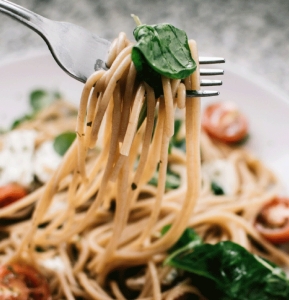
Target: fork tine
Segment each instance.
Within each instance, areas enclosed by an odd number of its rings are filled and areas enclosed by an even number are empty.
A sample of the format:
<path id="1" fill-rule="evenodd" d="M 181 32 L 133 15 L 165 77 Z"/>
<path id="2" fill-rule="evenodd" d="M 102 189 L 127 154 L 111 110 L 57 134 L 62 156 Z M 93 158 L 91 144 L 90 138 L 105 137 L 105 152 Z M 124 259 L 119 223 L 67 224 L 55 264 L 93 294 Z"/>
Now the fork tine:
<path id="1" fill-rule="evenodd" d="M 204 90 L 198 90 L 200 91 L 192 90 L 187 90 L 186 93 L 187 97 L 207 97 L 220 95 L 218 91 Z M 200 75 L 223 75 L 224 71 L 221 69 L 200 69 Z M 222 85 L 222 81 L 220 80 L 212 80 L 202 79 L 200 83 L 201 86 L 218 86 Z M 95 70 L 102 69 L 106 69 L 107 71 L 107 67 L 105 65 L 104 61 L 100 60 L 98 60 L 95 65 Z M 212 60 L 217 61 L 215 60 L 219 58 L 212 58 Z"/>
<path id="2" fill-rule="evenodd" d="M 219 92 L 218 91 L 204 90 L 198 90 L 200 91 L 192 90 L 186 90 L 186 96 L 190 98 L 197 97 L 203 97 L 218 96 L 219 94 Z"/>
<path id="3" fill-rule="evenodd" d="M 203 79 L 202 81 L 201 79 L 200 85 L 203 86 L 218 86 L 222 85 L 222 81 L 220 80 L 211 80 Z"/>
<path id="4" fill-rule="evenodd" d="M 225 59 L 221 57 L 199 57 L 199 63 L 202 64 L 214 64 L 225 63 Z"/>
<path id="5" fill-rule="evenodd" d="M 217 75 L 222 75 L 224 74 L 224 70 L 220 69 L 200 69 L 200 75 L 206 76 Z"/>

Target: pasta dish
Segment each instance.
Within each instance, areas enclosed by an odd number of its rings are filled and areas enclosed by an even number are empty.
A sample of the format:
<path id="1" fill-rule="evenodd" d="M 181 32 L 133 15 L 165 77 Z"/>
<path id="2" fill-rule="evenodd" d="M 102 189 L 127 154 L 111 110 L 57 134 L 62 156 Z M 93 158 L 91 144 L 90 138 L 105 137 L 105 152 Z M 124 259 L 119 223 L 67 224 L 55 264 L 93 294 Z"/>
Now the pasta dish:
<path id="1" fill-rule="evenodd" d="M 280 233 L 287 225 L 289 201 L 279 196 L 281 188 L 277 178 L 267 167 L 241 145 L 248 136 L 247 120 L 234 104 L 217 102 L 201 112 L 200 98 L 186 98 L 186 90 L 200 90 L 200 84 L 197 45 L 179 30 L 167 23 L 153 26 L 138 25 L 134 33 L 137 43 L 130 42 L 122 32 L 112 44 L 106 63 L 109 70 L 97 70 L 84 85 L 78 110 L 64 100 L 58 100 L 15 125 L 15 129 L 2 135 L 0 145 L 0 299 L 121 299 L 289 299 L 289 282 L 282 268 L 289 267 L 289 255 L 278 246 L 289 240 L 289 233 Z"/>

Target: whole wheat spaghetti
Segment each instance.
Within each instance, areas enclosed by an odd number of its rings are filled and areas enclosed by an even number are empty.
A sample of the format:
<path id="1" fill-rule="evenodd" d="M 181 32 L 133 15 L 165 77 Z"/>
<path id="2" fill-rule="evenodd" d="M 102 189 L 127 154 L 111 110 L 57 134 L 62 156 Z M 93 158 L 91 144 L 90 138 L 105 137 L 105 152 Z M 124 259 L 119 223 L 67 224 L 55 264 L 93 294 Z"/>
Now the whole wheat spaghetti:
<path id="1" fill-rule="evenodd" d="M 163 96 L 156 98 L 153 89 L 147 84 L 139 80 L 130 56 L 132 44 L 122 32 L 112 45 L 107 62 L 109 71 L 96 71 L 87 81 L 83 89 L 75 127 L 77 138 L 65 155 L 60 165 L 47 183 L 24 198 L 0 210 L 0 218 L 4 220 L 23 211 L 24 217 L 0 226 L 2 237 L 0 241 L 0 264 L 18 260 L 28 262 L 34 265 L 48 278 L 53 299 L 125 299 L 131 295 L 131 299 L 177 299 L 186 294 L 196 294 L 201 299 L 206 299 L 188 278 L 182 279 L 176 286 L 168 282 L 173 270 L 170 266 L 162 266 L 169 248 L 176 242 L 187 227 L 193 227 L 206 242 L 213 243 L 228 239 L 240 244 L 250 251 L 261 255 L 281 265 L 289 266 L 289 256 L 262 238 L 251 223 L 262 205 L 279 193 L 279 185 L 277 179 L 263 164 L 242 148 L 235 148 L 216 142 L 200 129 L 200 98 L 186 98 L 185 89 L 199 90 L 200 86 L 198 66 L 197 71 L 184 80 L 172 80 L 162 76 Z M 213 160 L 224 160 L 232 165 L 232 194 L 220 196 L 214 195 L 210 187 L 210 180 L 203 168 Z M 174 123 L 176 112 L 182 110 L 184 115 L 183 134 L 186 140 L 186 153 L 174 147 L 169 153 L 170 138 L 174 135 Z M 42 128 L 46 140 L 56 134 L 45 126 L 45 111 L 33 121 L 25 123 L 22 128 Z M 165 189 L 168 165 L 178 174 L 181 183 L 178 188 L 171 190 Z M 196 43 L 190 40 L 189 45 L 193 59 L 198 62 Z M 147 107 L 145 120 L 138 126 L 139 116 L 144 103 Z M 147 184 L 158 169 L 158 186 Z M 67 126 L 67 119 L 64 115 L 55 128 Z M 168 224 L 172 225 L 166 235 L 161 235 L 162 228 Z M 54 204 L 61 202 L 66 204 L 56 211 Z M 27 217 L 26 207 L 33 210 L 32 217 Z M 261 251 L 257 244 L 262 246 L 266 251 Z M 57 111 L 60 107 L 51 107 Z"/>

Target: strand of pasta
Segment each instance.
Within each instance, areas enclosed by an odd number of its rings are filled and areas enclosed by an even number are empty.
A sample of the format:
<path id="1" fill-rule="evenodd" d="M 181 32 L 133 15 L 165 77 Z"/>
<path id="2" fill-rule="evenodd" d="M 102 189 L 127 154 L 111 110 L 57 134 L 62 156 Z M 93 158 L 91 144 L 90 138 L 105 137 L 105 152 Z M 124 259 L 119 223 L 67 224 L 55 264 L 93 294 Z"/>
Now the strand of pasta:
<path id="1" fill-rule="evenodd" d="M 103 139 L 101 147 L 102 147 L 102 150 L 95 160 L 94 165 L 88 177 L 88 185 L 81 185 L 78 191 L 77 197 L 78 199 L 78 205 L 85 202 L 88 199 L 94 195 L 99 188 L 100 182 L 99 177 L 102 173 L 102 170 L 106 160 L 107 160 L 107 156 L 109 152 L 110 135 L 111 131 L 114 135 L 116 133 L 112 131 L 112 123 L 110 117 L 113 111 L 113 106 L 111 105 L 108 110 L 108 114 L 107 114 L 105 127 L 107 134 L 103 134 Z M 87 114 L 92 117 L 87 120 L 91 120 L 95 114 L 95 108 L 89 105 Z M 86 137 L 90 137 L 91 130 L 91 126 L 87 126 L 85 133 Z M 90 182 L 91 184 L 90 189 L 89 186 Z M 117 121 L 119 119 L 116 119 L 116 123 Z M 89 144 L 89 139 L 88 142 Z"/>
<path id="2" fill-rule="evenodd" d="M 126 195 L 125 191 L 119 191 L 117 194 L 117 198 L 121 196 L 124 200 L 117 199 L 117 209 L 119 205 L 123 205 L 127 208 L 122 210 L 118 213 L 116 212 L 115 220 L 115 224 L 114 228 L 116 228 L 115 232 L 111 238 L 111 242 L 109 243 L 115 248 L 117 244 L 126 223 L 129 211 L 130 205 L 126 203 L 125 199 L 131 199 L 133 190 L 129 188 L 130 192 L 129 196 Z M 144 143 L 143 145 L 144 151 L 142 151 L 139 164 L 133 181 L 135 185 L 138 184 L 139 178 L 143 170 L 147 155 L 148 151 L 148 147 L 150 140 L 152 132 L 153 126 L 153 122 L 154 102 L 151 96 L 151 91 L 148 91 L 148 101 L 153 103 L 148 105 L 148 122 L 146 128 L 146 133 L 144 139 Z M 112 250 L 110 252 L 109 250 L 112 246 L 108 246 L 106 251 L 106 255 L 108 258 Z M 126 181 L 122 189 L 128 189 L 129 185 L 127 181 Z M 105 262 L 104 257 L 99 261 Z"/>
<path id="3" fill-rule="evenodd" d="M 117 282 L 113 281 L 112 282 L 111 280 L 110 285 L 112 292 L 116 298 L 116 299 L 121 300 L 126 300 L 126 299 L 122 293 L 121 292 L 120 288 L 118 286 Z"/>
<path id="4" fill-rule="evenodd" d="M 69 185 L 68 192 L 68 206 L 66 210 L 66 220 L 61 229 L 62 235 L 65 236 L 67 231 L 68 233 L 70 229 L 73 225 L 76 213 L 76 199 L 77 201 L 76 194 L 77 188 L 80 182 L 79 178 L 80 179 L 81 179 L 79 175 L 76 171 L 74 171 L 70 186 Z"/>
<path id="5" fill-rule="evenodd" d="M 86 155 L 85 138 L 85 129 L 86 109 L 89 97 L 90 94 L 93 87 L 98 80 L 103 76 L 104 72 L 105 71 L 101 70 L 96 72 L 91 76 L 89 77 L 83 89 L 80 101 L 79 109 L 77 119 L 77 123 L 76 128 L 77 136 L 78 144 L 77 142 L 78 148 L 78 170 L 83 178 L 85 178 L 85 159 Z"/>
<path id="6" fill-rule="evenodd" d="M 127 214 L 126 211 L 128 208 L 128 188 L 129 170 L 128 159 L 126 161 L 121 169 L 120 174 L 118 177 L 118 191 L 116 199 L 116 208 L 114 218 L 112 235 L 104 253 L 100 259 L 99 263 L 97 267 L 97 272 L 101 273 L 100 272 L 109 261 L 109 260 L 116 248 L 122 232 L 124 227 L 126 223 L 123 219 L 123 216 Z"/>
<path id="7" fill-rule="evenodd" d="M 106 59 L 106 65 L 109 69 L 110 68 L 117 55 L 117 46 L 118 38 L 115 38 L 110 46 L 110 47 L 107 58 Z"/>
<path id="8" fill-rule="evenodd" d="M 117 122 L 116 122 L 117 123 Z M 117 125 L 117 124 L 116 124 Z M 117 128 L 117 127 L 116 128 Z"/>
<path id="9" fill-rule="evenodd" d="M 206 300 L 206 298 L 202 295 L 198 289 L 191 285 L 190 285 L 183 283 L 184 284 L 180 284 L 170 290 L 165 298 L 165 300 L 172 300 L 177 299 L 184 295 L 188 293 L 196 295 L 199 297 L 199 300 Z"/>
<path id="10" fill-rule="evenodd" d="M 139 194 L 140 189 L 142 188 L 143 184 L 140 183 L 142 175 L 143 175 L 146 164 L 149 157 L 149 152 L 153 131 L 155 106 L 156 104 L 153 90 L 147 85 L 145 85 L 146 91 L 147 110 L 146 125 L 145 131 L 143 139 L 143 145 L 141 153 L 140 152 L 139 162 L 133 178 L 131 188 L 129 189 L 129 193 L 128 197 L 129 201 L 129 208 L 135 202 Z M 128 215 L 124 215 L 124 220 L 125 218 L 127 221 Z"/>
<path id="11" fill-rule="evenodd" d="M 173 106 L 174 102 L 173 100 L 172 89 L 170 79 L 163 76 L 161 77 L 162 81 L 163 91 L 164 95 L 163 99 L 160 100 L 165 102 L 166 122 L 165 120 L 165 132 L 167 137 L 170 138 L 173 136 L 174 132 L 174 111 Z"/>
<path id="12" fill-rule="evenodd" d="M 115 88 L 117 82 L 128 67 L 130 65 L 131 59 L 129 54 L 127 54 L 117 67 L 118 67 L 113 74 L 103 94 L 102 101 L 99 106 L 97 111 L 92 125 L 91 140 L 91 144 L 95 143 L 97 139 L 100 126 L 102 120 L 108 104 L 112 96 L 114 88 Z M 124 52 L 125 54 L 127 50 L 130 50 L 130 47 L 128 47 L 122 51 Z"/>
<path id="13" fill-rule="evenodd" d="M 90 218 L 95 214 L 95 212 L 105 197 L 106 190 L 107 184 L 108 184 L 110 175 L 117 149 L 118 136 L 119 124 L 120 118 L 118 117 L 112 122 L 113 126 L 112 125 L 111 133 L 108 135 L 111 137 L 108 157 L 103 175 L 101 181 L 100 187 L 98 192 L 93 203 L 89 208 L 86 213 L 85 221 L 81 223 L 77 230 L 79 232 L 81 232 L 86 227 L 88 223 Z M 119 112 L 115 109 L 112 118 L 116 117 Z M 76 233 L 75 230 L 74 230 L 69 233 L 70 236 Z"/>
<path id="14" fill-rule="evenodd" d="M 120 32 L 117 40 L 116 50 L 117 56 L 127 45 L 127 41 L 126 34 L 124 32 Z"/>
<path id="15" fill-rule="evenodd" d="M 119 137 L 119 141 L 123 143 L 124 136 L 127 129 L 129 118 L 130 108 L 132 104 L 135 85 L 134 84 L 137 72 L 133 63 L 130 64 L 130 65 L 128 74 L 126 80 L 124 96 L 122 110 L 121 124 Z"/>
<path id="16" fill-rule="evenodd" d="M 157 300 L 161 300 L 161 293 L 160 284 L 158 276 L 157 271 L 155 264 L 151 261 L 148 262 L 148 267 L 150 274 L 153 290 L 153 299 Z"/>
<path id="17" fill-rule="evenodd" d="M 80 242 L 79 253 L 78 258 L 74 265 L 73 266 L 73 274 L 76 275 L 83 269 L 84 269 L 84 266 L 89 257 L 90 253 L 88 245 L 88 242 L 86 238 L 82 238 Z"/>
<path id="18" fill-rule="evenodd" d="M 81 285 L 84 289 L 89 295 L 93 299 L 109 300 L 113 300 L 112 298 L 108 296 L 101 287 L 97 285 L 97 289 L 92 286 L 89 281 L 85 273 L 84 272 L 80 272 L 77 276 Z M 95 284 L 97 284 L 96 281 Z"/>
<path id="19" fill-rule="evenodd" d="M 63 292 L 67 300 L 75 300 L 75 298 L 72 293 L 71 288 L 66 279 L 63 273 L 59 272 L 58 274 L 57 272 L 57 276 L 59 279 L 59 281 L 61 285 Z"/>
<path id="20" fill-rule="evenodd" d="M 33 238 L 37 229 L 37 227 L 51 203 L 54 194 L 57 190 L 57 182 L 61 182 L 61 179 L 65 177 L 73 168 L 75 165 L 75 160 L 72 158 L 75 158 L 77 147 L 77 143 L 76 145 L 75 141 L 66 153 L 62 162 L 60 166 L 46 185 L 41 198 L 37 203 L 36 207 L 33 214 L 31 227 L 24 238 L 15 256 L 20 257 L 25 248 L 27 249 L 30 257 L 32 260 L 33 253 L 30 249 L 34 248 Z"/>
<path id="21" fill-rule="evenodd" d="M 67 279 L 71 286 L 77 286 L 77 282 L 73 274 L 71 262 L 65 248 L 67 247 L 63 244 L 59 246 L 59 254 L 61 259 L 64 264 L 64 268 Z"/>
<path id="22" fill-rule="evenodd" d="M 188 181 L 187 189 L 187 193 L 180 212 L 167 233 L 153 244 L 149 246 L 154 249 L 168 248 L 174 244 L 187 226 L 187 223 L 199 197 L 200 185 L 200 98 L 187 98 L 186 103 L 186 142 L 187 150 L 186 154 L 187 158 L 187 183 Z M 199 72 L 198 68 L 191 76 L 188 89 L 197 90 L 200 88 Z M 196 62 L 198 60 L 198 55 L 195 41 L 190 41 L 189 43 L 192 55 Z"/>
<path id="23" fill-rule="evenodd" d="M 163 114 L 158 114 L 158 116 L 156 124 L 152 141 L 149 151 L 148 155 L 149 159 L 147 160 L 146 165 L 140 180 L 140 185 L 142 185 L 146 183 L 150 180 L 154 173 L 160 160 L 160 153 L 163 131 L 165 119 Z"/>
<path id="24" fill-rule="evenodd" d="M 145 90 L 144 86 L 141 84 L 139 89 L 137 90 L 135 100 L 133 104 L 128 126 L 125 134 L 123 143 L 120 149 L 120 154 L 126 156 L 130 155 L 129 154 L 129 150 L 130 150 L 134 135 L 136 131 L 139 113 L 140 113 L 142 103 L 144 98 Z"/>
<path id="25" fill-rule="evenodd" d="M 165 190 L 165 185 L 167 169 L 169 139 L 166 132 L 166 125 L 165 125 L 162 137 L 162 141 L 160 157 L 159 170 L 159 176 L 158 181 L 157 192 L 154 205 L 154 209 L 151 213 L 148 223 L 145 229 L 141 235 L 138 241 L 139 245 L 143 244 L 145 240 L 149 237 L 152 231 L 152 228 L 156 221 L 158 217 L 160 210 L 163 197 Z M 166 108 L 163 102 L 160 102 L 159 107 L 159 115 L 164 114 L 165 116 L 165 124 L 172 120 L 166 118 Z"/>

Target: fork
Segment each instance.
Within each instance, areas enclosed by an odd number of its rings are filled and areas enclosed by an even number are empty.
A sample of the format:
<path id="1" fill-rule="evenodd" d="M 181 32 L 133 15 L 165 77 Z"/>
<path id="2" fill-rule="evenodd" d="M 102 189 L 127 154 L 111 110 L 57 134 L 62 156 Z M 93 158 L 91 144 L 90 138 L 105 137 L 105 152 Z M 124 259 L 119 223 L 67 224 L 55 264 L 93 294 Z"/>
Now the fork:
<path id="1" fill-rule="evenodd" d="M 98 36 L 75 24 L 64 22 L 54 21 L 41 16 L 25 8 L 6 0 L 0 0 L 0 12 L 6 14 L 32 29 L 43 38 L 56 62 L 63 70 L 78 81 L 85 83 L 88 77 L 96 70 L 102 68 L 106 68 L 105 62 L 110 46 L 110 42 Z M 200 90 L 198 91 L 187 91 L 187 97 L 197 97 L 216 96 L 220 92 L 211 90 Z M 199 57 L 199 64 L 216 64 L 225 62 L 224 58 L 214 57 Z M 213 75 L 221 75 L 225 73 L 220 69 L 200 69 L 200 75 L 208 76 Z M 211 86 L 222 85 L 222 80 L 213 80 L 203 79 L 200 86 Z"/>

